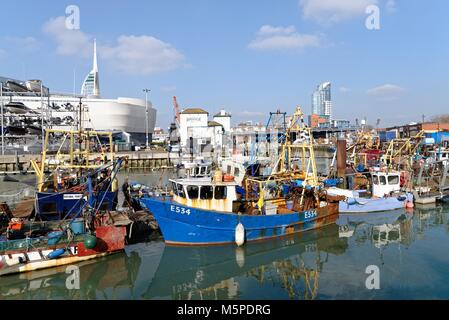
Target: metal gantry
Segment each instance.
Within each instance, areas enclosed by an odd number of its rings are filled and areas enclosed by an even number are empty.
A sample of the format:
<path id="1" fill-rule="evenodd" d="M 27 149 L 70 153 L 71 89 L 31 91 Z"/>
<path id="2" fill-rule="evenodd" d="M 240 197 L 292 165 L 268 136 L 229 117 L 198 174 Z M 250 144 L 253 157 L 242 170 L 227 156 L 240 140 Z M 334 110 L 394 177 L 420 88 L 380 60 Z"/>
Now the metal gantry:
<path id="1" fill-rule="evenodd" d="M 54 166 L 58 169 L 96 169 L 105 165 L 112 164 L 114 160 L 113 139 L 112 132 L 108 132 L 69 130 L 46 129 L 42 157 L 40 163 L 34 160 L 30 161 L 35 171 L 38 181 L 38 188 L 41 192 L 44 184 L 46 166 Z M 50 134 L 63 134 L 64 138 L 57 152 L 52 156 L 49 152 Z M 105 145 L 101 142 L 101 137 L 107 137 L 109 144 Z M 63 145 L 68 140 L 69 144 L 68 148 Z M 94 157 L 96 154 L 100 159 Z"/>
<path id="2" fill-rule="evenodd" d="M 391 140 L 384 154 L 381 158 L 381 162 L 385 165 L 391 168 L 393 167 L 394 163 L 400 164 L 401 157 L 407 160 L 409 166 L 411 167 L 412 163 L 412 159 L 416 152 L 424 137 L 425 131 L 421 131 L 416 135 L 409 138 L 405 138 L 395 139 Z"/>

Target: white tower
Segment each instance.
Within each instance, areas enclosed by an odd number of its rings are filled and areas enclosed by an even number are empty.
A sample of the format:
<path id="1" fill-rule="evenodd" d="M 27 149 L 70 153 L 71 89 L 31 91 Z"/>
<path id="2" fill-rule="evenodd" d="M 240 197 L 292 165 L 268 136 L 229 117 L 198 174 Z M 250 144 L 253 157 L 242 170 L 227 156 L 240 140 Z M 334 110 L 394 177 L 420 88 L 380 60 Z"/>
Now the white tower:
<path id="1" fill-rule="evenodd" d="M 94 40 L 94 49 L 93 64 L 93 68 L 89 74 L 86 77 L 83 83 L 81 91 L 81 95 L 89 97 L 100 97 L 99 79 L 98 70 L 97 57 L 96 40 Z"/>

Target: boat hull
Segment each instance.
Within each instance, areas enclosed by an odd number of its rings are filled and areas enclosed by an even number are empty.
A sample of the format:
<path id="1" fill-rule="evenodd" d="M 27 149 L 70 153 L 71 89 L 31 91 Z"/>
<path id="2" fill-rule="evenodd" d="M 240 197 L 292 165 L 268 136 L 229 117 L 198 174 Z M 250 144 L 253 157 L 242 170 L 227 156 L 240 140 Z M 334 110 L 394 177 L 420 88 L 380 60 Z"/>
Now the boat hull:
<path id="1" fill-rule="evenodd" d="M 245 242 L 256 241 L 285 236 L 325 226 L 334 223 L 338 217 L 338 204 L 334 202 L 316 210 L 310 211 L 271 215 L 243 215 L 198 209 L 178 204 L 170 198 L 157 198 L 145 197 L 140 199 L 141 206 L 153 214 L 158 223 L 165 241 L 169 245 L 196 245 L 200 246 L 209 245 L 218 245 L 235 243 L 237 225 L 241 222 L 245 231 Z"/>
<path id="2" fill-rule="evenodd" d="M 10 113 L 19 114 L 26 114 L 27 112 L 27 110 L 25 109 L 13 106 L 7 106 L 6 108 Z"/>
<path id="3" fill-rule="evenodd" d="M 339 208 L 339 213 L 361 213 L 378 212 L 395 210 L 400 209 L 405 207 L 405 202 L 401 201 L 394 197 L 388 198 L 369 199 L 359 198 L 351 198 L 346 201 L 340 201 Z"/>
<path id="4" fill-rule="evenodd" d="M 37 192 L 36 196 L 37 198 L 37 213 L 41 219 L 50 221 L 71 218 L 78 216 L 83 209 L 85 202 L 83 193 L 79 192 Z M 100 202 L 103 199 L 103 204 L 100 210 L 113 210 L 113 202 L 115 195 L 113 192 L 105 192 L 101 191 L 92 196 L 94 203 Z"/>
<path id="5" fill-rule="evenodd" d="M 63 244 L 57 245 L 49 245 L 45 247 L 28 249 L 27 245 L 20 250 L 12 250 L 1 252 L 0 257 L 0 276 L 32 271 L 76 263 L 101 257 L 118 252 L 123 251 L 125 247 L 126 228 L 122 226 L 100 226 L 96 228 L 96 234 L 97 239 L 95 247 L 91 249 L 86 248 L 84 241 L 68 245 Z M 64 253 L 60 256 L 53 258 L 49 257 L 59 249 L 64 249 Z"/>

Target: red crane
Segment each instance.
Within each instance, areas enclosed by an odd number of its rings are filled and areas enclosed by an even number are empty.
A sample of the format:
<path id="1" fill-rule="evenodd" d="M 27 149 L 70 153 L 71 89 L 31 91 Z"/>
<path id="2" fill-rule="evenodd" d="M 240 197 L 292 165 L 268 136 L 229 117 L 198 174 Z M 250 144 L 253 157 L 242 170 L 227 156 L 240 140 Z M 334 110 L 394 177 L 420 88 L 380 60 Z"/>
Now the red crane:
<path id="1" fill-rule="evenodd" d="M 174 96 L 173 99 L 173 103 L 175 115 L 175 121 L 178 126 L 179 126 L 180 120 L 180 110 L 177 100 L 176 96 Z"/>

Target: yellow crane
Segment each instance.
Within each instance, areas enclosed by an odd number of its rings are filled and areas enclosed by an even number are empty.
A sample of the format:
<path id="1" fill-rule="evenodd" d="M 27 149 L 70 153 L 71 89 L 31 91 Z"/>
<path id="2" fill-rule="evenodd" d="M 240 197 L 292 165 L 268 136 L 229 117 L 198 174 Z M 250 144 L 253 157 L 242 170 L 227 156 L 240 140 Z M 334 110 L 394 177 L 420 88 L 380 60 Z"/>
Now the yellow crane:
<path id="1" fill-rule="evenodd" d="M 383 156 L 381 158 L 381 162 L 385 165 L 391 168 L 396 164 L 400 164 L 403 159 L 405 159 L 410 167 L 412 164 L 412 157 L 416 152 L 424 137 L 424 131 L 422 130 L 414 136 L 407 138 L 400 138 L 391 140 L 386 149 Z"/>

